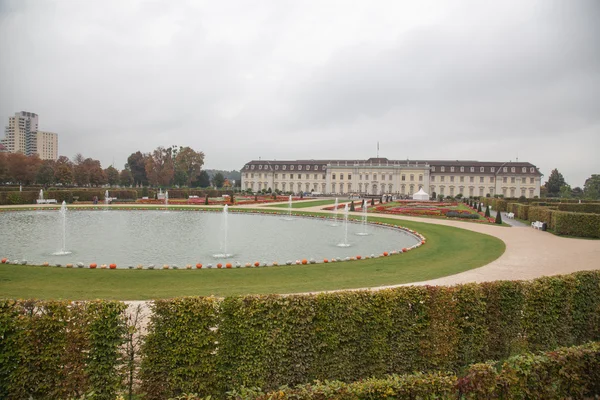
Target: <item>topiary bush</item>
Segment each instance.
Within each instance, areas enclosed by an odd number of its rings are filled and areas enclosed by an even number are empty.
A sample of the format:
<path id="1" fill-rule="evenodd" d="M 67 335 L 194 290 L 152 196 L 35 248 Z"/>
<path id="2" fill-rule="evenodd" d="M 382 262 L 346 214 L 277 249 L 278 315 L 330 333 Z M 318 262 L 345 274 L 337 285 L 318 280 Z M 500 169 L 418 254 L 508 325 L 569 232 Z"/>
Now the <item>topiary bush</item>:
<path id="1" fill-rule="evenodd" d="M 600 238 L 600 214 L 582 213 L 560 211 L 556 211 L 553 213 L 554 217 L 554 224 L 553 228 L 556 234 L 581 237 Z"/>

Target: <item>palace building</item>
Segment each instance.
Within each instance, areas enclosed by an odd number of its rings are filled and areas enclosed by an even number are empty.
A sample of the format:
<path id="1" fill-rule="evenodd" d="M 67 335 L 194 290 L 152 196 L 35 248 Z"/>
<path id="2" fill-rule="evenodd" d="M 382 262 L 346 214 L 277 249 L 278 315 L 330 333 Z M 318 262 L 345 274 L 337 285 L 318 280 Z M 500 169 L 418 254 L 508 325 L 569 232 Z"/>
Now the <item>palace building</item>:
<path id="1" fill-rule="evenodd" d="M 497 194 L 506 197 L 517 197 L 524 196 L 528 198 L 540 196 L 541 174 L 536 166 L 526 162 L 500 162 L 429 160 L 390 160 L 386 158 L 371 158 L 366 160 L 296 160 L 292 161 L 254 160 L 247 163 L 241 171 L 243 190 L 261 191 L 270 189 L 285 192 L 336 195 L 358 194 L 375 195 L 390 194 L 404 196 L 410 196 L 421 188 L 431 195 L 458 196 L 493 196 Z"/>

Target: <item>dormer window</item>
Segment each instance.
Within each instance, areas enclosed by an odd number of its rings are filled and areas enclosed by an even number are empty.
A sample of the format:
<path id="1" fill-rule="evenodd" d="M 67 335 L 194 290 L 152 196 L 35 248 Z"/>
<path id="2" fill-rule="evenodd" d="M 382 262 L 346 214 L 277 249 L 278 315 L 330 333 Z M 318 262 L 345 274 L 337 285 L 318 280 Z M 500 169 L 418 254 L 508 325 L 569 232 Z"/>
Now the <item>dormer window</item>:
<path id="1" fill-rule="evenodd" d="M 441 166 L 440 170 L 441 172 L 445 172 L 445 167 L 443 166 Z"/>
<path id="2" fill-rule="evenodd" d="M 254 170 L 255 166 L 253 165 L 252 164 L 251 169 Z"/>
<path id="3" fill-rule="evenodd" d="M 290 170 L 294 170 L 294 165 L 291 165 L 290 168 Z"/>
<path id="4" fill-rule="evenodd" d="M 259 165 L 259 170 L 263 169 L 262 168 L 262 165 Z"/>
<path id="5" fill-rule="evenodd" d="M 480 172 L 484 172 L 484 167 L 480 167 Z"/>
<path id="6" fill-rule="evenodd" d="M 515 167 L 511 167 L 511 172 L 514 173 L 515 171 Z"/>
<path id="7" fill-rule="evenodd" d="M 314 168 L 315 171 L 318 171 L 319 170 L 319 166 L 317 165 L 315 165 Z"/>
<path id="8" fill-rule="evenodd" d="M 298 170 L 302 170 L 302 165 L 299 165 L 298 168 Z"/>
<path id="9" fill-rule="evenodd" d="M 531 173 L 534 173 L 535 172 L 535 168 L 533 167 L 531 167 L 530 170 Z"/>
<path id="10" fill-rule="evenodd" d="M 310 170 L 310 165 L 307 165 L 306 168 L 307 171 Z"/>
<path id="11" fill-rule="evenodd" d="M 470 172 L 474 172 L 474 167 L 470 167 Z"/>
<path id="12" fill-rule="evenodd" d="M 464 168 L 462 165 L 460 168 L 460 172 L 464 172 Z"/>
<path id="13" fill-rule="evenodd" d="M 506 173 L 507 171 L 507 167 L 503 167 L 503 172 Z"/>
<path id="14" fill-rule="evenodd" d="M 491 167 L 490 170 L 493 174 L 495 171 L 495 167 Z"/>
<path id="15" fill-rule="evenodd" d="M 454 168 L 453 166 L 450 168 L 450 172 L 454 172 Z"/>
<path id="16" fill-rule="evenodd" d="M 435 173 L 435 166 L 430 167 L 433 169 L 431 169 L 433 173 L 434 171 Z"/>
<path id="17" fill-rule="evenodd" d="M 275 165 L 275 170 L 278 170 L 279 169 L 279 165 Z"/>
<path id="18" fill-rule="evenodd" d="M 528 172 L 527 171 L 526 167 L 522 167 L 522 172 L 524 173 Z"/>
<path id="19" fill-rule="evenodd" d="M 282 170 L 286 170 L 287 166 L 285 165 L 283 165 L 282 168 Z"/>

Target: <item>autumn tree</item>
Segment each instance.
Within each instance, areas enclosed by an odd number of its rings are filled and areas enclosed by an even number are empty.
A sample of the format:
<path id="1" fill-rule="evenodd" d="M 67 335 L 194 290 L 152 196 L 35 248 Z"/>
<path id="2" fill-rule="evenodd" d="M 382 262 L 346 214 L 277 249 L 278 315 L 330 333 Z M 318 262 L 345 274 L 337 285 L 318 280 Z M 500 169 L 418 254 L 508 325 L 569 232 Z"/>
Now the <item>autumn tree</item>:
<path id="1" fill-rule="evenodd" d="M 9 153 L 7 161 L 7 171 L 8 179 L 13 182 L 27 185 L 34 183 L 37 173 L 37 171 L 42 162 L 37 154 L 29 156 L 19 153 Z"/>
<path id="2" fill-rule="evenodd" d="M 107 168 L 104 171 L 107 181 L 110 186 L 114 186 L 118 185 L 119 181 L 119 171 L 111 165 Z"/>
<path id="3" fill-rule="evenodd" d="M 103 169 L 102 169 L 100 161 L 88 158 L 84 162 L 85 167 L 89 172 L 89 182 L 91 186 L 99 186 L 104 185 L 108 182 L 107 177 Z"/>
<path id="4" fill-rule="evenodd" d="M 125 165 L 125 169 L 128 169 L 131 173 L 134 181 L 134 185 L 139 185 L 148 186 L 148 179 L 146 171 L 146 162 L 150 155 L 148 154 L 144 154 L 139 151 L 130 155 L 127 160 L 127 164 Z"/>
<path id="5" fill-rule="evenodd" d="M 146 158 L 145 168 L 147 177 L 150 184 L 154 186 L 170 186 L 174 177 L 174 162 L 172 154 L 172 148 L 164 148 L 160 146 L 152 152 L 149 157 Z"/>
<path id="6" fill-rule="evenodd" d="M 79 186 L 85 186 L 89 185 L 90 181 L 90 176 L 89 171 L 85 163 L 85 159 L 81 153 L 77 153 L 73 160 L 73 175 L 74 183 Z"/>
<path id="7" fill-rule="evenodd" d="M 8 177 L 8 153 L 1 153 L 0 151 L 0 182 L 5 182 L 9 180 Z"/>
<path id="8" fill-rule="evenodd" d="M 60 156 L 56 162 L 54 170 L 55 176 L 55 182 L 64 185 L 69 185 L 73 184 L 73 165 L 69 158 L 65 156 Z"/>
<path id="9" fill-rule="evenodd" d="M 178 149 L 175 158 L 175 180 L 178 185 L 184 185 L 191 186 L 192 181 L 199 175 L 204 162 L 204 152 L 198 152 L 189 147 L 183 147 Z"/>
<path id="10" fill-rule="evenodd" d="M 36 176 L 36 182 L 41 185 L 46 186 L 55 183 L 55 170 L 56 162 L 53 160 L 44 160 L 41 164 L 37 171 Z"/>
<path id="11" fill-rule="evenodd" d="M 127 169 L 123 169 L 120 173 L 119 178 L 119 182 L 121 186 L 125 186 L 128 187 L 132 185 L 134 181 L 133 178 L 131 171 Z"/>

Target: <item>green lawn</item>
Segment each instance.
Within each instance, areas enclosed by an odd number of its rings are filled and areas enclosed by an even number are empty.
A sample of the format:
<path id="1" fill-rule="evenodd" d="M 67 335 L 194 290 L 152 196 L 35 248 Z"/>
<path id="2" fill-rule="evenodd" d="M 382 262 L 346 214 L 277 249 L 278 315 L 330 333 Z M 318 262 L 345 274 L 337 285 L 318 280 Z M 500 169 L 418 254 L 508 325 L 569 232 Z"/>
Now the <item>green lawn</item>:
<path id="1" fill-rule="evenodd" d="M 36 266 L 23 266 L 0 264 L 0 297 L 9 298 L 68 299 L 76 300 L 95 299 L 141 300 L 196 295 L 210 295 L 223 296 L 248 294 L 291 293 L 378 286 L 420 281 L 454 274 L 485 265 L 499 257 L 506 248 L 502 241 L 494 237 L 456 228 L 430 224 L 371 217 L 369 221 L 378 221 L 402 225 L 426 235 L 427 243 L 418 249 L 404 254 L 368 260 L 299 266 L 286 266 L 223 270 L 108 270 L 72 269 Z"/>
<path id="2" fill-rule="evenodd" d="M 333 205 L 336 201 L 333 199 L 328 199 L 324 200 L 304 200 L 300 201 L 292 202 L 292 208 L 305 208 L 326 205 Z M 266 204 L 265 206 L 270 207 L 289 208 L 289 204 L 270 205 Z M 342 203 L 342 201 L 339 202 Z"/>

